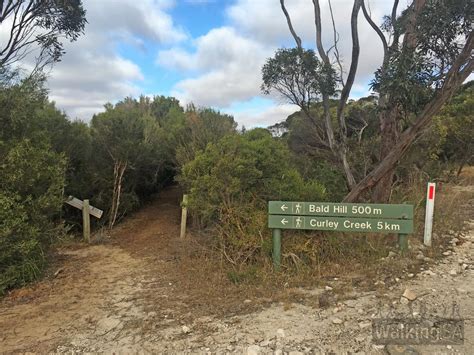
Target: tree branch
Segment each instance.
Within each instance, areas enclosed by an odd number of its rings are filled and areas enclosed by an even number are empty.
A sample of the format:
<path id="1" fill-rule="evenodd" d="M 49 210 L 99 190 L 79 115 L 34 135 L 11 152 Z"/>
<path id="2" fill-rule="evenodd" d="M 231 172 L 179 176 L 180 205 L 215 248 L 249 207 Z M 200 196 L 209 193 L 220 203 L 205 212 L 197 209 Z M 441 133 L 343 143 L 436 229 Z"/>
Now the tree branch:
<path id="1" fill-rule="evenodd" d="M 342 64 L 340 60 L 340 56 L 337 44 L 338 44 L 339 39 L 339 35 L 336 29 L 335 21 L 333 12 L 332 7 L 331 0 L 328 0 L 328 1 L 333 29 L 334 41 L 333 49 L 334 47 L 334 55 L 339 68 L 340 74 L 340 79 L 342 86 L 345 86 L 343 75 L 343 68 Z"/>
<path id="2" fill-rule="evenodd" d="M 416 24 L 416 20 L 419 14 L 422 10 L 426 3 L 426 0 L 414 0 L 414 1 L 411 7 L 410 13 L 408 16 L 408 22 L 404 36 L 403 41 L 403 50 L 408 50 L 416 48 L 417 42 L 417 35 L 415 26 Z"/>
<path id="3" fill-rule="evenodd" d="M 369 15 L 365 6 L 365 2 L 363 0 L 362 2 L 362 9 L 364 16 L 369 24 L 374 30 L 377 34 L 381 40 L 382 42 L 384 53 L 384 59 L 386 55 L 387 57 L 388 48 L 388 44 L 386 39 L 383 33 L 380 29 L 374 22 Z"/>
<path id="4" fill-rule="evenodd" d="M 9 16 L 14 9 L 15 7 L 14 0 L 8 0 L 8 1 L 5 7 L 4 6 L 4 0 L 1 0 L 0 5 L 0 24 Z"/>
<path id="5" fill-rule="evenodd" d="M 393 27 L 396 20 L 396 15 L 399 2 L 399 0 L 395 0 L 392 8 L 391 15 L 391 19 L 392 27 Z"/>
<path id="6" fill-rule="evenodd" d="M 45 0 L 0 0 L 0 24 L 4 25 L 8 19 L 8 35 L 0 48 L 0 67 L 9 66 L 23 59 L 34 51 L 39 49 L 39 55 L 35 57 L 36 61 L 36 69 L 45 64 L 58 61 L 63 52 L 60 39 L 69 38 L 72 42 L 82 33 L 86 22 L 85 15 L 81 0 L 69 1 Z"/>
<path id="7" fill-rule="evenodd" d="M 301 39 L 296 33 L 292 25 L 291 19 L 287 10 L 286 9 L 284 2 L 284 0 L 280 0 L 281 7 L 284 14 L 286 18 L 288 25 L 290 31 L 296 43 L 299 50 L 302 50 L 302 44 Z"/>
<path id="8" fill-rule="evenodd" d="M 394 48 L 398 47 L 398 43 L 400 35 L 400 30 L 397 25 L 397 12 L 399 1 L 400 0 L 395 0 L 392 8 L 391 17 L 391 23 L 393 31 L 393 40 L 391 46 L 390 44 L 390 48 Z"/>
<path id="9" fill-rule="evenodd" d="M 360 9 L 363 2 L 362 0 L 355 0 L 351 16 L 352 49 L 352 53 L 351 64 L 348 75 L 346 84 L 343 88 L 341 94 L 338 107 L 337 114 L 342 134 L 343 139 L 346 139 L 347 135 L 347 129 L 345 121 L 344 110 L 348 98 L 354 82 L 359 60 L 360 49 L 358 31 L 358 27 L 357 20 Z"/>
<path id="10" fill-rule="evenodd" d="M 322 34 L 321 17 L 321 13 L 320 9 L 319 0 L 313 0 L 314 14 L 315 19 L 316 35 L 316 44 L 318 52 L 322 60 L 326 65 L 330 65 L 329 59 L 325 52 L 324 47 L 322 43 Z"/>

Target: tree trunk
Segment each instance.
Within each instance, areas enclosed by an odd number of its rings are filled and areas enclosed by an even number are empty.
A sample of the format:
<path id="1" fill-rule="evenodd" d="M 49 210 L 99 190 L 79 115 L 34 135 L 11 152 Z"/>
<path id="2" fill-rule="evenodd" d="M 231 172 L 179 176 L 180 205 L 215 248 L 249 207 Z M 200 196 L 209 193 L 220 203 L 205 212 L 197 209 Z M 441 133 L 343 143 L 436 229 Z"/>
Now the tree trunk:
<path id="1" fill-rule="evenodd" d="M 457 171 L 457 173 L 456 177 L 459 177 L 461 174 L 465 164 L 464 160 L 460 165 Z"/>
<path id="2" fill-rule="evenodd" d="M 457 171 L 457 173 L 456 177 L 459 177 L 461 174 L 464 167 L 469 161 L 472 157 L 472 156 L 469 151 L 462 160 Z"/>
<path id="3" fill-rule="evenodd" d="M 423 110 L 418 116 L 412 126 L 411 126 L 402 133 L 398 142 L 383 159 L 376 168 L 372 171 L 354 187 L 344 199 L 347 202 L 352 202 L 357 200 L 363 192 L 373 187 L 388 174 L 394 170 L 398 162 L 403 156 L 407 149 L 423 132 L 429 125 L 433 118 L 461 85 L 473 71 L 474 67 L 474 59 L 471 54 L 474 48 L 474 33 L 471 31 L 464 47 L 448 72 L 442 86 L 432 100 L 426 104 Z"/>
<path id="4" fill-rule="evenodd" d="M 383 108 L 380 117 L 380 130 L 381 144 L 379 161 L 383 161 L 389 154 L 398 141 L 398 137 L 400 133 L 398 124 L 398 120 L 400 113 L 396 105 L 393 101 L 393 96 L 388 93 L 381 94 L 379 105 Z M 426 0 L 414 0 L 410 13 L 407 20 L 406 29 L 402 45 L 403 51 L 408 53 L 412 51 L 416 48 L 417 42 L 416 21 L 418 16 L 426 3 Z M 384 176 L 376 183 L 372 192 L 372 198 L 373 202 L 388 203 L 390 199 L 395 172 L 395 167 L 388 170 Z M 382 69 L 384 73 L 387 69 L 390 53 L 384 44 L 384 59 Z M 396 20 L 396 12 L 392 14 L 392 19 Z M 398 40 L 391 45 L 393 47 L 398 45 Z"/>
<path id="5" fill-rule="evenodd" d="M 393 148 L 387 156 L 381 161 L 377 167 L 355 186 L 345 198 L 344 202 L 353 202 L 357 200 L 363 192 L 371 188 L 372 188 L 385 177 L 387 182 L 390 178 L 390 183 L 393 178 L 393 172 L 399 160 L 404 154 L 407 149 L 415 140 L 422 131 L 424 127 L 422 126 L 413 126 L 406 130 L 402 135 L 400 140 Z"/>
<path id="6" fill-rule="evenodd" d="M 350 191 L 356 184 L 356 182 L 351 170 L 349 163 L 347 159 L 347 148 L 345 145 L 339 148 L 339 152 L 340 156 L 339 157 L 342 164 L 342 165 L 346 179 L 347 184 Z"/>
<path id="7" fill-rule="evenodd" d="M 383 161 L 384 158 L 388 156 L 391 151 L 398 141 L 398 111 L 396 107 L 386 110 L 381 113 L 380 122 L 380 134 L 381 140 L 380 157 L 379 161 Z M 395 169 L 391 169 L 375 185 L 372 195 L 373 202 L 384 203 L 388 203 L 390 199 Z"/>
<path id="8" fill-rule="evenodd" d="M 111 229 L 114 225 L 116 221 L 120 204 L 121 193 L 122 187 L 122 182 L 124 173 L 127 167 L 127 163 L 119 160 L 114 163 L 114 182 L 112 200 L 111 208 L 109 214 L 109 228 Z"/>
<path id="9" fill-rule="evenodd" d="M 474 59 L 471 55 L 474 48 L 474 33 L 471 31 L 464 47 L 447 74 L 442 86 L 436 95 L 426 105 L 413 124 L 401 134 L 400 139 L 374 170 L 356 185 L 345 198 L 344 201 L 348 202 L 352 202 L 358 199 L 363 192 L 373 187 L 382 179 L 393 170 L 408 148 L 423 132 L 428 127 L 431 122 L 433 117 L 438 113 L 447 100 L 448 101 L 460 86 L 474 70 Z"/>

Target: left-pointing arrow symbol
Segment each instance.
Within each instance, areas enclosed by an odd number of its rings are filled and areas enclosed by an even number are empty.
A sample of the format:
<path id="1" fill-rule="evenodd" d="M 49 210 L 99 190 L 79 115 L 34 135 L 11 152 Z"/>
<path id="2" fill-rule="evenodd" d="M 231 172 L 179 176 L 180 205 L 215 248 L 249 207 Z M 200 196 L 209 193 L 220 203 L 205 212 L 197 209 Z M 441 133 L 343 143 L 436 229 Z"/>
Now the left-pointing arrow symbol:
<path id="1" fill-rule="evenodd" d="M 281 207 L 282 212 L 283 211 L 286 211 L 288 208 L 284 203 Z"/>
<path id="2" fill-rule="evenodd" d="M 281 221 L 282 224 L 285 225 L 288 223 L 288 219 L 287 221 L 284 217 Z"/>

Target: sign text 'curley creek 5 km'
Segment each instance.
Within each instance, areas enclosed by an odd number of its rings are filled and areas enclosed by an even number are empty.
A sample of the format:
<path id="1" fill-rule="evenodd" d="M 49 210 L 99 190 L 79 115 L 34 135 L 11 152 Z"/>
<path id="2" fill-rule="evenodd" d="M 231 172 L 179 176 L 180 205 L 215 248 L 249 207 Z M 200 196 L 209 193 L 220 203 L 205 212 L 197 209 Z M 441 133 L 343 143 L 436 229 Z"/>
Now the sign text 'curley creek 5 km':
<path id="1" fill-rule="evenodd" d="M 278 229 L 326 230 L 331 231 L 356 232 L 389 233 L 408 234 L 413 232 L 413 206 L 406 204 L 362 204 L 340 203 L 309 202 L 269 201 L 269 217 L 268 224 L 269 228 Z"/>
<path id="2" fill-rule="evenodd" d="M 323 217 L 299 216 L 270 215 L 268 224 L 269 228 L 286 229 L 322 230 L 333 231 L 358 232 L 387 233 L 395 233 L 408 234 L 413 232 L 413 220 L 381 219 L 383 220 L 364 218 Z"/>

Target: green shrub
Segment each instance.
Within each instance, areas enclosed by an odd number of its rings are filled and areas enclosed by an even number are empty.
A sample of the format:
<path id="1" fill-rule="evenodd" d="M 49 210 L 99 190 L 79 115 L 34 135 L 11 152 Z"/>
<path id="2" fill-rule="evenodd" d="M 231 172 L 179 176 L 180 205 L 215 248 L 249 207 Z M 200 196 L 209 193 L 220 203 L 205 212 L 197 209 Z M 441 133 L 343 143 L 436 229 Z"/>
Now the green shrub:
<path id="1" fill-rule="evenodd" d="M 56 227 L 53 222 L 62 205 L 66 161 L 62 155 L 52 152 L 47 144 L 32 144 L 28 139 L 12 146 L 1 159 L 0 170 L 0 295 L 11 287 L 23 285 L 37 277 L 45 263 L 44 255 L 47 248 L 56 236 Z M 5 149 L 5 144 L 1 145 Z"/>
<path id="2" fill-rule="evenodd" d="M 28 214 L 21 203 L 21 199 L 18 195 L 8 196 L 0 191 L 0 295 L 7 289 L 13 286 L 21 285 L 36 278 L 44 262 L 43 252 L 40 241 L 40 230 L 35 226 L 28 222 Z"/>
<path id="3" fill-rule="evenodd" d="M 175 159 L 178 170 L 187 163 L 193 160 L 196 156 L 197 152 L 204 150 L 209 142 L 215 143 L 224 136 L 236 133 L 236 127 L 237 125 L 232 116 L 207 108 L 197 109 L 191 104 L 186 111 L 186 125 L 184 130 L 180 132 L 179 139 L 177 146 Z"/>
<path id="4" fill-rule="evenodd" d="M 269 232 L 267 226 L 267 200 L 325 200 L 325 188 L 315 180 L 305 181 L 292 164 L 291 154 L 285 144 L 273 138 L 267 130 L 256 129 L 240 135 L 232 135 L 225 137 L 215 144 L 209 144 L 205 150 L 197 154 L 194 160 L 184 165 L 182 172 L 178 179 L 189 194 L 188 209 L 200 227 L 214 227 L 221 249 L 229 261 L 235 265 L 253 261 L 258 253 L 265 255 L 270 251 L 267 235 Z"/>
<path id="5" fill-rule="evenodd" d="M 336 202 L 342 201 L 342 200 L 348 191 L 346 181 L 344 175 L 335 167 L 326 161 L 321 159 L 319 160 L 304 154 L 298 154 L 295 158 L 295 160 L 298 165 L 298 169 L 304 179 L 312 179 L 317 181 L 324 186 L 326 192 L 326 196 L 329 201 Z"/>

